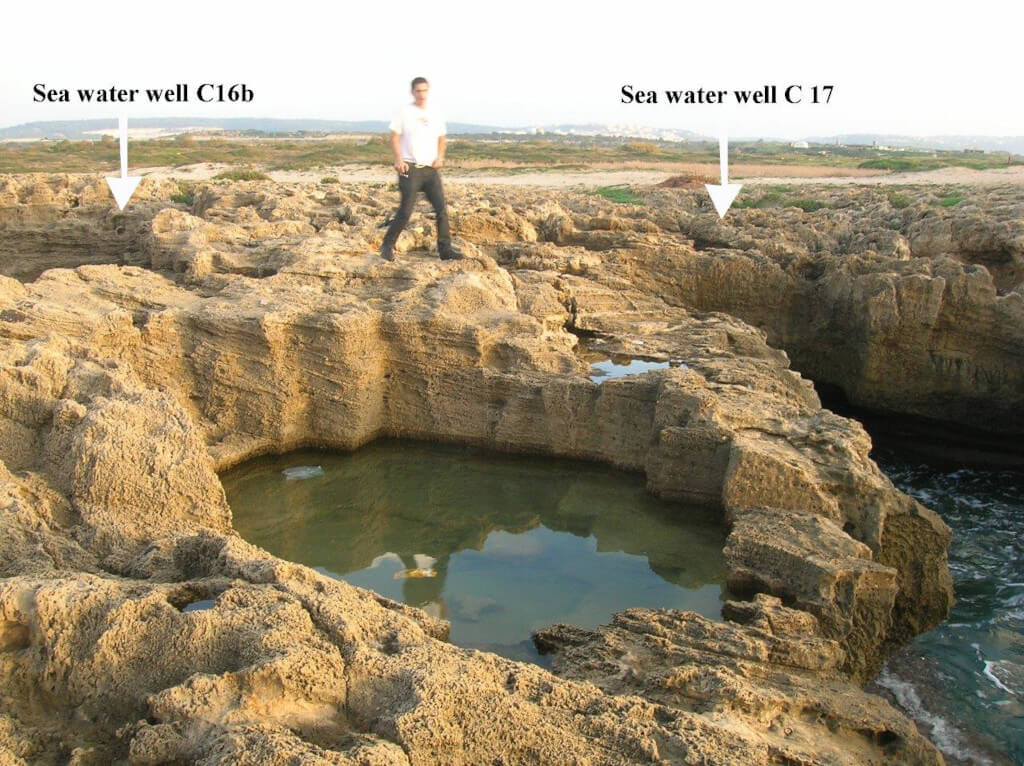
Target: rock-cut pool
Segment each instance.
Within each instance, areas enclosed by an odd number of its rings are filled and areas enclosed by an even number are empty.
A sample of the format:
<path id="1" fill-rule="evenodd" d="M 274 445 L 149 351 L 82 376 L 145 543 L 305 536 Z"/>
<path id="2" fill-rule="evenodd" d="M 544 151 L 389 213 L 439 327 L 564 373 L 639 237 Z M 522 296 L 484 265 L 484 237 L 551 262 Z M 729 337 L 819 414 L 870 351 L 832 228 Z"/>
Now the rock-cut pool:
<path id="1" fill-rule="evenodd" d="M 677 608 L 718 619 L 724 595 L 724 528 L 698 509 L 660 500 L 646 492 L 643 477 L 584 462 L 507 456 L 468 448 L 382 440 L 351 453 L 301 452 L 250 461 L 221 475 L 239 534 L 275 555 L 420 608 L 451 622 L 451 642 L 543 664 L 531 641 L 532 631 L 559 622 L 592 628 L 609 621 L 613 612 L 629 607 Z"/>

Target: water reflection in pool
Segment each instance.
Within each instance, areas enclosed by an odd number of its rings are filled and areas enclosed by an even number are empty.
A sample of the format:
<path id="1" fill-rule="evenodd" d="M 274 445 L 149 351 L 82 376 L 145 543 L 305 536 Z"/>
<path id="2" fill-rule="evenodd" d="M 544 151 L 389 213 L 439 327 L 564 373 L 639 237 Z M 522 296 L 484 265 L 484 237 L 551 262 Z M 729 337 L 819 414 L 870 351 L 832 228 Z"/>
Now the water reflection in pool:
<path id="1" fill-rule="evenodd" d="M 466 448 L 384 440 L 349 454 L 302 452 L 250 462 L 225 473 L 222 478 L 240 535 L 278 556 L 310 565 L 328 574 L 410 604 L 451 621 L 451 640 L 459 645 L 490 650 L 519 659 L 539 660 L 529 636 L 534 630 L 560 621 L 592 628 L 607 622 L 614 611 L 633 606 L 689 609 L 710 617 L 719 617 L 725 572 L 722 556 L 724 529 L 698 510 L 658 500 L 645 491 L 643 478 L 589 463 L 497 455 Z"/>

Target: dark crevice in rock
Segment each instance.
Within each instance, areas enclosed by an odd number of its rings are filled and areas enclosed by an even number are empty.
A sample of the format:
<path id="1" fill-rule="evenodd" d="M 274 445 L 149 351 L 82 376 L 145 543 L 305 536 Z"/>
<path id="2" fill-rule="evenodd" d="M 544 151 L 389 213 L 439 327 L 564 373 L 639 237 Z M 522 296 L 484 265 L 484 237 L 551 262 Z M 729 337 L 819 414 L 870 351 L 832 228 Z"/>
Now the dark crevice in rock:
<path id="1" fill-rule="evenodd" d="M 871 436 L 875 449 L 894 449 L 903 454 L 916 456 L 932 465 L 954 468 L 966 466 L 983 469 L 1024 471 L 1024 453 L 1019 436 L 995 434 L 987 430 L 902 413 L 866 408 L 851 403 L 840 387 L 831 384 L 813 381 L 823 406 L 843 416 L 860 421 Z"/>

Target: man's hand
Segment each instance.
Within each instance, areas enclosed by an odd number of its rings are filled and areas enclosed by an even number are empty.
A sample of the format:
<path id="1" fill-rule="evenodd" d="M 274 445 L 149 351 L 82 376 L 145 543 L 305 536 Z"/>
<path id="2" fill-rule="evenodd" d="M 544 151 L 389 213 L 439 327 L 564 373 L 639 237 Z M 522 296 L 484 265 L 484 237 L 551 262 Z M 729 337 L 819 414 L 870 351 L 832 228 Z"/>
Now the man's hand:
<path id="1" fill-rule="evenodd" d="M 438 138 L 436 158 L 432 165 L 433 168 L 437 169 L 441 167 L 444 161 L 444 157 L 446 150 L 446 136 L 441 134 Z"/>
<path id="2" fill-rule="evenodd" d="M 409 165 L 402 159 L 401 138 L 401 133 L 391 132 L 391 145 L 393 157 L 395 156 L 394 167 L 399 174 L 403 175 L 407 175 L 409 171 Z"/>

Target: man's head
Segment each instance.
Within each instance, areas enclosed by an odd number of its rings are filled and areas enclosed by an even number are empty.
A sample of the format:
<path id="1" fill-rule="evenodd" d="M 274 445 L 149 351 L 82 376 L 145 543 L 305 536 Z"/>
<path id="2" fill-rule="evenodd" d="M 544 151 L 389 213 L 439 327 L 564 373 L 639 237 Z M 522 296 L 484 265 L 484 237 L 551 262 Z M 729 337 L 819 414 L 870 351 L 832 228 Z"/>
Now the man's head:
<path id="1" fill-rule="evenodd" d="M 425 77 L 415 77 L 411 83 L 411 89 L 416 105 L 421 107 L 425 105 L 429 91 L 429 84 Z"/>

